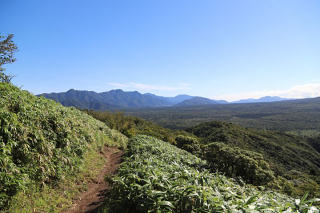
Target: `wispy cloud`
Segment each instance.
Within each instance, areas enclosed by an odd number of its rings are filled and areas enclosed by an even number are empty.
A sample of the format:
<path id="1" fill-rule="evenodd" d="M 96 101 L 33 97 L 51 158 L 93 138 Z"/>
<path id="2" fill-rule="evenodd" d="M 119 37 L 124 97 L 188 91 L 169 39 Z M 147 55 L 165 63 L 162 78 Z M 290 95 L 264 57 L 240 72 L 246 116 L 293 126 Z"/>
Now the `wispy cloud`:
<path id="1" fill-rule="evenodd" d="M 285 98 L 304 98 L 319 97 L 320 95 L 320 83 L 312 83 L 310 84 L 297 85 L 285 90 L 274 90 L 262 91 L 252 92 L 240 93 L 221 95 L 217 97 L 214 97 L 214 99 L 224 99 L 230 101 L 231 101 L 250 98 L 259 98 L 265 96 L 279 96 Z"/>
<path id="2" fill-rule="evenodd" d="M 137 90 L 141 92 L 154 92 L 163 91 L 170 92 L 181 91 L 185 91 L 190 89 L 190 85 L 185 83 L 181 83 L 174 86 L 163 85 L 159 85 L 147 84 L 133 82 L 125 83 L 119 83 L 111 82 L 107 84 L 113 88 L 128 90 Z"/>

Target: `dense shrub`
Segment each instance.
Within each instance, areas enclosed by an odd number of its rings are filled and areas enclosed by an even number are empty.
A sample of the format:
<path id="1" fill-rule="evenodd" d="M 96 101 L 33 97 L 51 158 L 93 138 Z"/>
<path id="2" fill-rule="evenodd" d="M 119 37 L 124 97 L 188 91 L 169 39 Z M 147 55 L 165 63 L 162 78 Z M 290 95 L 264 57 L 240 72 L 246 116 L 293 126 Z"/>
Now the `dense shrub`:
<path id="1" fill-rule="evenodd" d="M 201 152 L 201 149 L 200 144 L 197 138 L 189 136 L 179 135 L 175 138 L 175 145 L 180 148 L 189 152 L 196 154 Z"/>
<path id="2" fill-rule="evenodd" d="M 82 162 L 82 158 L 84 153 L 92 143 L 111 138 L 117 138 L 114 145 L 124 146 L 126 142 L 124 137 L 110 129 L 103 123 L 74 108 L 67 108 L 50 100 L 40 97 L 35 96 L 26 91 L 22 91 L 16 87 L 6 83 L 0 83 L 0 191 L 0 209 L 7 205 L 12 197 L 19 191 L 25 189 L 32 184 L 39 186 L 44 185 L 54 185 L 67 174 L 76 174 Z"/>
<path id="3" fill-rule="evenodd" d="M 257 185 L 268 185 L 285 192 L 293 196 L 301 196 L 307 191 L 313 191 L 308 196 L 320 196 L 320 191 L 311 190 L 319 188 L 320 184 L 320 154 L 317 150 L 319 142 L 317 138 L 307 140 L 306 138 L 285 133 L 270 131 L 245 128 L 231 123 L 213 121 L 200 124 L 187 130 L 198 137 L 201 145 L 204 149 L 202 149 L 202 155 L 197 155 L 211 162 L 211 166 L 224 172 L 231 177 L 235 177 L 239 175 L 247 182 Z M 298 175 L 291 176 L 290 171 L 299 171 Z M 255 170 L 257 175 L 251 176 L 254 174 L 248 171 L 251 169 Z M 273 174 L 277 180 L 273 181 Z M 244 173 L 250 174 L 250 177 Z M 268 163 L 267 167 L 263 166 Z"/>
<path id="4" fill-rule="evenodd" d="M 240 177 L 248 183 L 256 185 L 265 185 L 269 182 L 275 179 L 274 175 L 267 162 L 263 158 L 261 154 L 251 151 L 244 150 L 236 147 L 230 147 L 222 143 L 215 142 L 209 144 L 204 147 L 204 157 L 210 164 L 212 169 L 218 170 L 224 173 L 230 177 L 234 177 L 235 178 Z"/>

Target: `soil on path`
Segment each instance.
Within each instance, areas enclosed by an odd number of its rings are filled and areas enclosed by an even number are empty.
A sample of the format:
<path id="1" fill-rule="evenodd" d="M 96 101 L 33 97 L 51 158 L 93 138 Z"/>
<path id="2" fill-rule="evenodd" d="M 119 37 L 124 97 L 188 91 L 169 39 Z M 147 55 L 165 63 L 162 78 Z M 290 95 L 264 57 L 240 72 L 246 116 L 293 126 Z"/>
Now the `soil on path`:
<path id="1" fill-rule="evenodd" d="M 123 152 L 117 148 L 113 147 L 105 147 L 101 154 L 106 158 L 106 163 L 103 169 L 97 177 L 92 182 L 88 184 L 88 190 L 82 193 L 78 198 L 72 208 L 62 212 L 67 213 L 83 213 L 92 212 L 96 209 L 101 205 L 102 205 L 105 199 L 105 195 L 106 195 L 109 189 L 109 185 L 104 179 L 106 175 L 114 175 L 121 162 Z"/>

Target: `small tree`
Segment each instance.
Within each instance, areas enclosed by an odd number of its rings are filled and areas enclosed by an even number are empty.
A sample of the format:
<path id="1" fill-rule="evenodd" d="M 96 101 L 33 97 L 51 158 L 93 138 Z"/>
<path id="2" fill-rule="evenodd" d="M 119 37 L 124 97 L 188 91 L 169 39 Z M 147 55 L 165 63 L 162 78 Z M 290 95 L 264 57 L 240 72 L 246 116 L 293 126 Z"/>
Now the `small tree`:
<path id="1" fill-rule="evenodd" d="M 12 34 L 10 34 L 6 36 L 0 35 L 0 82 L 4 82 L 9 83 L 11 80 L 13 76 L 5 74 L 5 69 L 3 66 L 4 64 L 13 63 L 16 59 L 14 58 L 14 54 L 17 50 L 17 47 L 12 40 L 12 39 L 14 35 Z"/>

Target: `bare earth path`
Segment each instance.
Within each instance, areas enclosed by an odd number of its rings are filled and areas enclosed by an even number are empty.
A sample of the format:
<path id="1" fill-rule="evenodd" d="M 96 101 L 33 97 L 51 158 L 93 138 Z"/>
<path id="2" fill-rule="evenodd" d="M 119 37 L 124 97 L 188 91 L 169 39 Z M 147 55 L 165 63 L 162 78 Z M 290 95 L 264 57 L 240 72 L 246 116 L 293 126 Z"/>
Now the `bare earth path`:
<path id="1" fill-rule="evenodd" d="M 92 212 L 96 209 L 102 204 L 105 199 L 105 195 L 109 188 L 108 183 L 106 183 L 104 179 L 107 174 L 112 175 L 115 173 L 121 162 L 121 158 L 124 152 L 114 147 L 105 147 L 102 154 L 107 160 L 102 171 L 95 179 L 92 183 L 88 184 L 88 191 L 84 192 L 80 195 L 78 199 L 73 206 L 73 207 L 63 212 L 66 213 L 81 213 Z"/>

